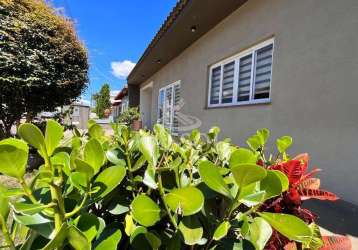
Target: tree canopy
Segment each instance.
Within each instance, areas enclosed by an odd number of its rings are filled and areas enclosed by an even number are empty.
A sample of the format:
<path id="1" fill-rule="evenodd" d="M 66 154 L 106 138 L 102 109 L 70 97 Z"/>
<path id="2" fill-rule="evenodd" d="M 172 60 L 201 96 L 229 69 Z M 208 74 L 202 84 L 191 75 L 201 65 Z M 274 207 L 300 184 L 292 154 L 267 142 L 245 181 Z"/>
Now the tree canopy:
<path id="1" fill-rule="evenodd" d="M 99 118 L 104 118 L 105 116 L 105 110 L 110 108 L 111 107 L 110 96 L 110 88 L 109 84 L 104 84 L 101 88 L 99 93 L 96 94 L 94 98 L 96 102 L 95 112 Z"/>
<path id="2" fill-rule="evenodd" d="M 70 20 L 59 14 L 50 6 L 42 0 L 0 0 L 0 131 L 7 136 L 11 127 L 25 112 L 29 118 L 41 111 L 52 111 L 56 107 L 69 104 L 83 92 L 88 81 L 88 65 L 86 48 L 76 35 L 73 24 Z"/>

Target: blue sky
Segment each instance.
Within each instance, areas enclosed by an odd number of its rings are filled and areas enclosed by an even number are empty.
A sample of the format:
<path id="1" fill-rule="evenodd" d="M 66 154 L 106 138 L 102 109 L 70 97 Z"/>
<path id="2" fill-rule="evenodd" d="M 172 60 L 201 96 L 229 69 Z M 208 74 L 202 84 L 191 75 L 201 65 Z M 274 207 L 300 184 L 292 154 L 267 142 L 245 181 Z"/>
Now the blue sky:
<path id="1" fill-rule="evenodd" d="M 87 90 L 84 94 L 84 98 L 89 100 L 91 94 L 99 90 L 103 83 L 109 83 L 112 90 L 118 90 L 122 88 L 129 70 L 139 59 L 141 55 L 167 16 L 176 3 L 176 0 L 86 0 L 51 0 L 56 8 L 63 8 L 66 15 L 73 19 L 76 24 L 76 30 L 81 40 L 83 40 L 89 51 L 90 73 L 90 84 Z"/>

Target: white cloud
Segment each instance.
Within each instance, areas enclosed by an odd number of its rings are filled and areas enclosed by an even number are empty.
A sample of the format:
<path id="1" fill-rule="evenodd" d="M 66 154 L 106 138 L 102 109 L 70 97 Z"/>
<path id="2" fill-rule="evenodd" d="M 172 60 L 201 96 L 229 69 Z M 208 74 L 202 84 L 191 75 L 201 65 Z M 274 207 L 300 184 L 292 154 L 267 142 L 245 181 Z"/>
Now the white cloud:
<path id="1" fill-rule="evenodd" d="M 113 62 L 111 63 L 112 73 L 115 76 L 120 79 L 125 79 L 130 73 L 135 66 L 136 64 L 128 60 L 123 60 L 125 61 Z"/>

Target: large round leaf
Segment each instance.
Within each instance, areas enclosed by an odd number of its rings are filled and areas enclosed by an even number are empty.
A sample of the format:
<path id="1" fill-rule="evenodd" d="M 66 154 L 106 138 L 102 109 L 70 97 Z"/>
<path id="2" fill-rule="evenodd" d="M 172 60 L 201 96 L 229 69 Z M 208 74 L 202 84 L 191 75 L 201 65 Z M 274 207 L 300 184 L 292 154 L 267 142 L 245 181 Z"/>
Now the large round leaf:
<path id="1" fill-rule="evenodd" d="M 87 238 L 90 243 L 95 237 L 96 237 L 100 235 L 105 227 L 105 223 L 103 219 L 96 216 L 97 215 L 85 213 L 77 217 L 74 221 L 74 222 L 76 226 Z"/>
<path id="2" fill-rule="evenodd" d="M 46 124 L 45 140 L 45 144 L 46 146 L 48 156 L 51 156 L 58 145 L 59 145 L 62 138 L 63 137 L 64 129 L 59 123 L 53 120 L 48 120 Z"/>
<path id="3" fill-rule="evenodd" d="M 266 176 L 266 171 L 263 167 L 253 164 L 239 164 L 231 167 L 231 170 L 234 177 L 236 183 L 239 187 L 240 188 L 244 187 L 250 184 L 261 180 L 265 178 Z"/>
<path id="4" fill-rule="evenodd" d="M 131 206 L 133 218 L 139 223 L 144 226 L 148 227 L 153 225 L 158 221 L 160 220 L 160 209 L 158 205 L 146 195 L 143 194 L 138 196 L 132 201 Z"/>
<path id="5" fill-rule="evenodd" d="M 148 163 L 155 167 L 156 166 L 159 155 L 159 149 L 157 141 L 153 136 L 142 136 L 139 140 L 139 149 L 146 159 Z"/>
<path id="6" fill-rule="evenodd" d="M 126 169 L 122 166 L 113 166 L 108 168 L 107 168 L 101 172 L 95 180 L 94 185 L 94 187 L 98 186 L 100 189 L 95 195 L 96 198 L 102 198 L 115 189 L 121 182 L 125 176 L 126 172 Z"/>
<path id="7" fill-rule="evenodd" d="M 200 223 L 195 216 L 191 216 L 189 217 L 184 217 L 180 223 L 179 225 L 179 229 L 183 236 L 185 244 L 189 245 L 193 245 L 197 244 L 201 241 L 203 234 L 203 228 Z"/>
<path id="8" fill-rule="evenodd" d="M 105 159 L 105 155 L 102 147 L 99 141 L 98 140 L 93 138 L 89 140 L 85 146 L 84 151 L 84 161 L 88 163 L 93 169 L 95 174 L 99 172 L 100 168 L 104 163 Z"/>
<path id="9" fill-rule="evenodd" d="M 185 216 L 193 215 L 201 210 L 204 204 L 204 197 L 201 191 L 198 189 L 194 187 L 184 187 L 186 188 L 175 189 L 169 193 L 165 196 L 165 201 L 173 212 L 180 213 Z"/>
<path id="10" fill-rule="evenodd" d="M 79 229 L 74 226 L 72 226 L 68 228 L 68 232 L 67 237 L 69 244 L 76 250 L 90 250 L 91 248 L 91 244 L 87 239 L 87 238 Z"/>
<path id="11" fill-rule="evenodd" d="M 45 139 L 40 129 L 34 125 L 29 123 L 25 123 L 21 125 L 20 124 L 18 131 L 18 133 L 22 139 L 23 139 L 28 143 L 37 149 L 43 154 L 45 153 Z"/>
<path id="12" fill-rule="evenodd" d="M 0 142 L 0 173 L 17 178 L 20 178 L 24 176 L 26 168 L 28 157 L 28 147 L 25 142 L 14 138 L 10 138 Z"/>
<path id="13" fill-rule="evenodd" d="M 99 239 L 100 242 L 98 244 L 95 248 L 95 250 L 117 250 L 117 247 L 121 239 L 122 235 L 121 231 L 119 229 L 115 229 L 113 228 L 111 229 L 105 230 L 101 235 Z"/>
<path id="14" fill-rule="evenodd" d="M 255 217 L 249 227 L 250 239 L 250 241 L 255 245 L 256 249 L 261 250 L 263 249 L 270 238 L 272 234 L 272 229 L 270 225 L 267 221 L 260 217 Z"/>
<path id="15" fill-rule="evenodd" d="M 213 236 L 213 239 L 217 241 L 225 237 L 227 234 L 231 226 L 230 222 L 226 221 L 225 221 L 221 223 L 216 229 Z"/>
<path id="16" fill-rule="evenodd" d="M 230 190 L 226 184 L 224 180 L 224 179 L 220 173 L 219 168 L 211 162 L 209 161 L 202 161 L 199 165 L 199 169 L 198 167 L 199 173 L 201 178 L 208 187 L 221 194 L 227 197 L 232 199 L 232 196 Z"/>
<path id="17" fill-rule="evenodd" d="M 71 174 L 70 159 L 70 157 L 68 153 L 64 152 L 60 152 L 51 157 L 51 161 L 52 165 L 57 165 L 62 166 L 62 169 L 64 173 L 68 176 Z"/>
<path id="18" fill-rule="evenodd" d="M 245 148 L 239 148 L 232 153 L 230 159 L 230 167 L 232 167 L 239 164 L 256 164 L 257 158 L 254 153 L 250 150 Z"/>
<path id="19" fill-rule="evenodd" d="M 309 243 L 312 236 L 312 232 L 308 226 L 302 220 L 297 217 L 292 215 L 286 214 L 273 213 L 264 212 L 258 214 L 263 218 L 276 230 L 289 239 L 295 241 L 305 243 Z"/>
<path id="20" fill-rule="evenodd" d="M 269 199 L 276 196 L 280 195 L 280 194 L 288 189 L 289 183 L 287 176 L 280 171 L 276 170 L 268 170 L 267 172 L 267 176 L 262 180 L 261 181 L 260 188 L 266 192 L 265 197 L 265 199 Z"/>

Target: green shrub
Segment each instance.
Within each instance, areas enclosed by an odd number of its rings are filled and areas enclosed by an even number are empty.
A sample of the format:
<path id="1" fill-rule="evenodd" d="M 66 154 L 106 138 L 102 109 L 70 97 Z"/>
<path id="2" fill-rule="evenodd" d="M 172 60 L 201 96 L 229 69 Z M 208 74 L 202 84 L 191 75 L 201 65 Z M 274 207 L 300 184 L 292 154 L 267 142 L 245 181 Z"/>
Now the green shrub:
<path id="1" fill-rule="evenodd" d="M 126 125 L 113 124 L 114 134 L 113 138 L 106 137 L 101 127 L 93 122 L 89 124 L 88 136 L 74 136 L 70 145 L 60 145 L 64 129 L 57 123 L 51 120 L 47 123 L 45 135 L 32 124 L 22 124 L 18 131 L 22 140 L 8 139 L 0 142 L 0 172 L 18 179 L 22 189 L 9 189 L 1 186 L 0 199 L 0 224 L 9 248 L 15 249 L 12 237 L 26 229 L 26 238 L 21 249 L 113 249 L 264 249 L 274 234 L 278 234 L 289 242 L 296 242 L 301 246 L 316 250 L 322 245 L 321 238 L 314 223 L 309 224 L 291 214 L 269 212 L 268 202 L 283 196 L 291 186 L 288 176 L 278 170 L 270 170 L 267 166 L 273 162 L 279 163 L 287 161 L 289 157 L 285 152 L 291 143 L 290 137 L 279 138 L 278 142 L 279 152 L 274 162 L 264 151 L 269 132 L 264 129 L 248 140 L 251 149 L 234 146 L 228 140 L 218 141 L 219 128 L 212 128 L 205 138 L 197 130 L 175 142 L 161 125 L 155 125 L 153 133 L 141 130 L 137 132 L 131 131 Z M 28 153 L 28 144 L 36 148 L 45 162 L 32 182 L 26 184 L 24 176 Z M 10 210 L 16 222 L 12 228 L 6 228 L 6 222 Z M 282 155 L 285 159 L 279 160 Z"/>
<path id="2" fill-rule="evenodd" d="M 134 120 L 139 120 L 141 117 L 141 115 L 137 107 L 133 107 L 126 110 L 121 113 L 117 120 L 118 123 L 121 123 L 130 126 Z"/>

